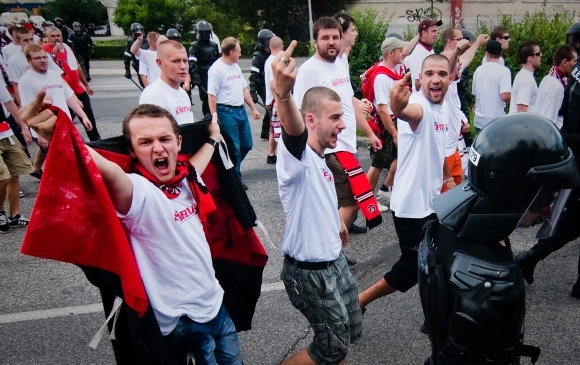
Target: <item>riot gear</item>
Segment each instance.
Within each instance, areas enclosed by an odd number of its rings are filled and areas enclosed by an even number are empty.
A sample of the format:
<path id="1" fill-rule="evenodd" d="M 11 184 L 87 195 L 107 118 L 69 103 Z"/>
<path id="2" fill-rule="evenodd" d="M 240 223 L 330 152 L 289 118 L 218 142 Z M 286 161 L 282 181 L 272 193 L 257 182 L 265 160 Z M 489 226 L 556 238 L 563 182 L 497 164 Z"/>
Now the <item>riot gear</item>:
<path id="1" fill-rule="evenodd" d="M 73 30 L 78 33 L 82 33 L 83 31 L 82 24 L 81 26 L 80 22 L 74 21 L 72 25 L 73 26 Z"/>
<path id="2" fill-rule="evenodd" d="M 130 27 L 130 31 L 133 38 L 135 38 L 136 33 L 140 32 L 142 34 L 145 36 L 145 30 L 143 26 L 139 23 L 132 23 Z"/>
<path id="3" fill-rule="evenodd" d="M 87 81 L 91 81 L 90 72 L 90 58 L 94 53 L 94 44 L 89 34 L 83 30 L 82 25 L 78 22 L 74 22 L 73 25 L 74 32 L 70 35 L 69 40 L 74 51 L 74 53 L 85 74 Z"/>
<path id="4" fill-rule="evenodd" d="M 257 38 L 258 36 L 258 44 L 260 44 L 264 46 L 265 47 L 269 47 L 269 40 L 276 35 L 273 32 L 268 29 L 263 29 L 258 32 Z"/>
<path id="5" fill-rule="evenodd" d="M 139 32 L 145 36 L 145 30 L 141 24 L 137 23 L 132 23 L 130 27 L 131 37 L 127 40 L 126 44 L 126 48 L 123 56 L 125 68 L 125 78 L 131 79 L 130 65 L 132 65 L 137 75 L 139 75 L 139 62 L 130 51 L 132 45 L 135 40 L 136 34 Z M 144 37 L 143 42 L 140 48 L 143 49 L 149 49 L 149 45 L 148 41 L 146 37 Z M 138 77 L 138 80 L 143 88 L 143 84 L 140 77 Z"/>
<path id="6" fill-rule="evenodd" d="M 425 364 L 443 365 L 452 364 L 519 364 L 520 356 L 529 356 L 534 364 L 541 350 L 523 344 L 525 308 L 525 290 L 523 278 L 507 238 L 520 222 L 537 223 L 540 227 L 539 233 L 552 231 L 558 219 L 546 219 L 548 211 L 552 210 L 553 216 L 562 211 L 568 191 L 580 184 L 580 176 L 572 152 L 567 146 L 555 125 L 544 117 L 529 113 L 516 113 L 499 118 L 487 125 L 475 138 L 470 155 L 468 181 L 434 199 L 434 206 L 438 221 L 426 226 L 424 239 L 420 245 L 418 259 L 420 296 L 432 345 L 432 354 Z"/>
<path id="7" fill-rule="evenodd" d="M 250 83 L 250 94 L 254 103 L 258 103 L 258 94 L 265 104 L 266 96 L 266 91 L 264 67 L 266 60 L 270 55 L 269 42 L 272 37 L 274 37 L 274 33 L 266 28 L 259 31 L 257 38 L 258 40 L 252 59 L 251 74 L 249 79 Z M 269 137 L 270 121 L 270 113 L 267 108 L 263 121 L 261 133 L 261 139 L 267 140 Z"/>
<path id="8" fill-rule="evenodd" d="M 567 44 L 572 47 L 576 49 L 577 52 L 580 51 L 580 22 L 574 22 L 568 29 L 566 33 L 567 39 Z"/>
<path id="9" fill-rule="evenodd" d="M 181 41 L 181 36 L 179 32 L 175 29 L 173 28 L 169 28 L 166 33 L 166 37 L 171 40 L 173 40 L 179 42 Z"/>
<path id="10" fill-rule="evenodd" d="M 202 20 L 197 23 L 196 29 L 197 27 L 198 38 L 199 40 L 204 41 L 209 41 L 211 37 L 211 28 L 208 22 L 204 20 Z"/>
<path id="11" fill-rule="evenodd" d="M 45 21 L 42 23 L 42 27 L 44 28 L 54 26 L 56 25 L 51 21 Z"/>
<path id="12" fill-rule="evenodd" d="M 474 42 L 476 38 L 474 34 L 468 30 L 466 29 L 461 29 L 463 39 L 469 40 L 472 44 Z"/>
<path id="13" fill-rule="evenodd" d="M 210 113 L 207 94 L 208 76 L 208 71 L 211 66 L 220 56 L 217 44 L 210 41 L 211 29 L 209 25 L 204 19 L 197 23 L 198 39 L 191 44 L 189 51 L 189 71 L 192 85 L 198 85 L 200 99 L 202 102 L 202 112 L 205 116 Z"/>

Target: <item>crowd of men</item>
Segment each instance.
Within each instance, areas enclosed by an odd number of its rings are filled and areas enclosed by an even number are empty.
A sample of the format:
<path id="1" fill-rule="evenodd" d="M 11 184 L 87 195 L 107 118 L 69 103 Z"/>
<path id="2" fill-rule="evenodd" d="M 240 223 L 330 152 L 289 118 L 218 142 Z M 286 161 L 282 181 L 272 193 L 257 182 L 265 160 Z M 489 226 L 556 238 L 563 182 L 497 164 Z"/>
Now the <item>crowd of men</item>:
<path id="1" fill-rule="evenodd" d="M 469 41 L 458 28 L 442 32 L 444 51 L 436 55 L 433 49 L 443 22 L 425 18 L 410 43 L 393 33 L 381 43 L 382 58 L 361 75 L 364 99 L 357 99 L 351 86 L 348 53 L 358 36 L 355 20 L 345 12 L 316 20 L 313 27 L 315 54 L 299 67 L 292 56 L 296 43 L 283 50 L 282 40 L 267 29 L 261 30 L 253 57 L 249 88 L 238 64 L 242 51 L 238 40 L 228 36 L 219 45 L 210 24 L 201 20 L 197 25 L 198 37 L 187 53 L 175 28 L 162 35 L 133 23 L 125 54 L 126 78 L 131 78 L 131 62 L 143 88 L 139 104 L 123 121 L 123 132 L 139 172 L 130 175 L 89 147 L 132 246 L 157 322 L 173 359 L 181 363 L 192 354 L 197 363 L 242 364 L 237 335 L 222 301 L 223 291 L 215 277 L 204 229 L 201 176 L 226 132 L 234 144 L 235 174 L 241 178 L 241 163 L 254 144 L 244 103 L 250 107 L 255 120 L 259 120 L 258 95 L 266 111 L 260 137 L 270 142 L 266 162 L 275 166 L 286 223 L 281 251 L 285 259 L 280 276 L 292 305 L 307 318 L 315 335 L 309 346 L 286 360 L 284 364 L 344 364 L 349 345 L 361 338 L 364 314 L 371 302 L 398 291 L 404 293 L 419 283 L 426 320 L 420 330 L 430 335 L 434 350 L 428 364 L 486 363 L 513 364 L 522 356 L 537 358 L 538 350 L 522 344 L 523 318 L 520 306 L 502 306 L 505 292 L 493 291 L 503 278 L 490 278 L 484 273 L 449 294 L 477 307 L 451 306 L 466 322 L 485 329 L 473 337 L 478 344 L 456 337 L 456 327 L 441 323 L 434 293 L 436 281 L 446 280 L 431 270 L 447 274 L 464 270 L 454 266 L 477 261 L 485 270 L 510 273 L 508 284 L 514 284 L 521 275 L 530 284 L 537 262 L 580 235 L 575 189 L 560 224 L 528 251 L 515 260 L 507 238 L 516 226 L 541 224 L 550 214 L 545 207 L 565 208 L 555 202 L 569 196 L 560 189 L 571 189 L 580 184 L 576 163 L 580 129 L 577 51 L 580 47 L 580 22 L 570 27 L 568 43 L 553 54 L 553 67 L 538 86 L 533 76 L 543 57 L 538 43 L 529 41 L 517 46 L 521 66 L 513 82 L 502 54 L 510 45 L 509 29 L 498 27 Z M 22 119 L 7 87 L 0 82 L 0 100 L 5 108 L 0 129 L 2 156 L 9 170 L 1 170 L 0 198 L 8 197 L 10 213 L 0 212 L 0 232 L 29 223 L 17 210 L 18 176 L 30 172 L 41 178 L 43 155 L 48 153 L 54 119 L 39 109 L 46 95 L 70 117 L 69 108 L 82 120 L 90 140 L 100 139 L 90 105 L 91 89 L 79 63 L 57 27 L 48 27 L 46 43 L 40 47 L 29 30 L 12 29 L 13 46 L 7 63 L 7 78 L 17 104 L 26 105 Z M 382 223 L 381 213 L 390 210 L 402 255 L 389 271 L 372 286 L 361 292 L 348 266 L 356 264 L 342 253 L 359 212 L 370 229 Z M 182 142 L 178 126 L 194 122 L 189 94 L 192 85 L 199 88 L 204 114 L 212 114 L 206 143 L 187 160 L 177 156 Z M 479 135 L 468 155 L 463 134 L 470 131 L 470 120 L 462 110 L 458 83 L 480 47 L 485 47 L 485 57 L 473 75 L 474 125 Z M 509 163 L 528 167 L 520 176 L 518 167 L 512 168 L 513 179 L 523 182 L 517 199 L 493 186 L 506 178 L 484 161 L 504 147 L 504 158 L 525 156 L 528 162 L 514 158 Z M 372 168 L 365 174 L 357 158 L 357 128 L 368 138 L 371 148 Z M 486 253 L 469 249 L 454 261 L 443 252 L 451 246 L 445 239 L 456 243 L 494 247 Z M 36 140 L 41 150 L 32 165 L 12 135 L 21 133 L 24 145 Z M 491 317 L 506 327 L 506 334 L 491 347 L 480 343 L 490 341 L 497 328 L 487 329 Z M 176 222 L 164 217 L 193 205 L 194 218 Z M 389 200 L 380 204 L 374 194 L 382 169 L 390 170 L 377 195 Z M 547 139 L 553 142 L 541 155 L 526 149 Z M 542 133 L 506 133 L 527 125 Z M 177 275 L 184 280 L 177 290 L 167 289 Z M 451 205 L 459 208 L 453 217 L 442 214 Z M 176 272 L 173 262 L 186 262 L 192 264 Z M 518 288 L 511 298 L 523 301 L 523 288 Z M 580 277 L 571 296 L 580 299 Z M 481 216 L 503 216 L 502 224 Z M 490 305 L 501 309 L 501 316 L 489 309 Z M 160 242 L 169 242 L 175 249 L 168 249 Z M 438 255 L 432 247 L 443 244 Z M 34 128 L 30 135 L 26 123 Z"/>

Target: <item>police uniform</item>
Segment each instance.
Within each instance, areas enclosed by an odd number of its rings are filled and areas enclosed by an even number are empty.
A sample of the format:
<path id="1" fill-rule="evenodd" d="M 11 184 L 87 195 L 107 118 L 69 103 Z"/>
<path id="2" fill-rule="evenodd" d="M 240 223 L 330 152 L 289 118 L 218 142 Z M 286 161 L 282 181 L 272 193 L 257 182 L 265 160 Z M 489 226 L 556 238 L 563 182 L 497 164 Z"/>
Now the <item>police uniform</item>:
<path id="1" fill-rule="evenodd" d="M 125 78 L 131 79 L 130 65 L 132 65 L 137 75 L 138 80 L 140 85 L 144 87 L 141 79 L 139 76 L 139 61 L 135 57 L 130 51 L 132 45 L 135 40 L 135 34 L 137 31 L 141 32 L 144 36 L 143 42 L 140 48 L 144 50 L 149 49 L 149 44 L 147 39 L 145 36 L 145 31 L 143 27 L 138 23 L 133 23 L 131 26 L 131 32 L 132 36 L 127 40 L 126 44 L 126 48 L 123 55 L 125 70 Z"/>
<path id="2" fill-rule="evenodd" d="M 197 24 L 198 35 L 198 39 L 191 44 L 189 51 L 189 71 L 192 84 L 198 86 L 200 99 L 202 102 L 202 112 L 205 116 L 210 113 L 207 93 L 208 83 L 208 71 L 212 64 L 221 56 L 217 46 L 214 42 L 210 41 L 211 29 L 209 23 L 203 20 Z"/>
<path id="3" fill-rule="evenodd" d="M 88 33 L 83 31 L 79 23 L 77 28 L 76 24 L 73 23 L 73 27 L 75 31 L 70 35 L 69 39 L 72 45 L 76 58 L 83 68 L 83 70 L 88 81 L 91 79 L 90 74 L 90 65 L 89 63 L 91 54 L 94 52 L 94 45 L 92 39 Z M 80 33 L 76 32 L 79 27 L 80 29 Z"/>
<path id="4" fill-rule="evenodd" d="M 267 29 L 262 29 L 258 34 L 258 42 L 252 57 L 250 81 L 250 94 L 254 103 L 258 103 L 258 95 L 265 104 L 266 101 L 266 91 L 264 65 L 271 53 L 269 47 L 269 41 L 274 35 L 274 33 Z M 268 139 L 269 137 L 271 113 L 269 106 L 266 106 L 266 112 L 263 119 L 261 134 L 261 139 Z"/>

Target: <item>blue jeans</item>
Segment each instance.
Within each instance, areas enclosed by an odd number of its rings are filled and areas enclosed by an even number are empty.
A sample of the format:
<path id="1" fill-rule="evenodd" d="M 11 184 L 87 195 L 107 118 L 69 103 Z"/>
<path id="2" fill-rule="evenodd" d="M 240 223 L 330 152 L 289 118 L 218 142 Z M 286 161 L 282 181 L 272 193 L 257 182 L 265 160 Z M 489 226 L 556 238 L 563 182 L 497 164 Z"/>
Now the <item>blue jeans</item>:
<path id="1" fill-rule="evenodd" d="M 218 119 L 221 124 L 221 128 L 227 132 L 233 141 L 236 159 L 235 169 L 236 173 L 240 174 L 240 167 L 242 161 L 253 146 L 251 131 L 249 122 L 246 111 L 243 105 L 240 108 L 221 105 L 217 105 L 217 111 Z"/>
<path id="2" fill-rule="evenodd" d="M 165 341 L 173 356 L 174 361 L 178 364 L 185 364 L 188 354 L 192 353 L 194 357 L 196 365 L 243 365 L 239 345 L 237 331 L 223 304 L 215 318 L 206 323 L 198 323 L 192 320 L 186 315 L 181 316 L 178 323 L 172 332 L 168 335 L 164 337 Z"/>

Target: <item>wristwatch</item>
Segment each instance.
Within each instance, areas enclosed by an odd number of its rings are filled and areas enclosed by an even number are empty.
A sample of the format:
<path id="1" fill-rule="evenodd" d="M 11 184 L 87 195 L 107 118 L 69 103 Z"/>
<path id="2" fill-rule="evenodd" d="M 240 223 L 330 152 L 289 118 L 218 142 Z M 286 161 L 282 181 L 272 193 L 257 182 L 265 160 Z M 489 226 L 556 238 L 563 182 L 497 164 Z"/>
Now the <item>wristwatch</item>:
<path id="1" fill-rule="evenodd" d="M 217 147 L 219 143 L 213 139 L 209 137 L 208 137 L 206 141 L 206 143 L 207 143 L 211 145 L 215 148 L 217 148 Z"/>

